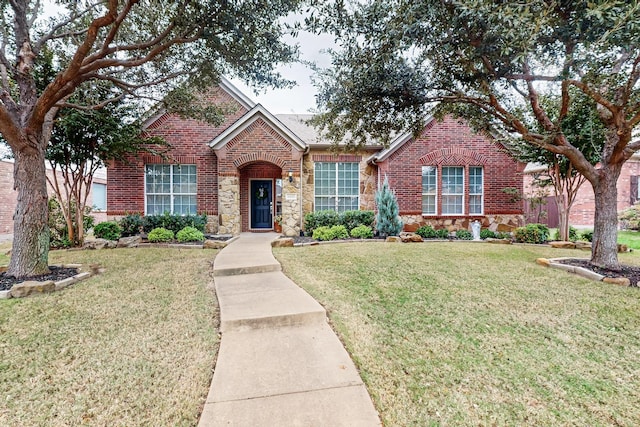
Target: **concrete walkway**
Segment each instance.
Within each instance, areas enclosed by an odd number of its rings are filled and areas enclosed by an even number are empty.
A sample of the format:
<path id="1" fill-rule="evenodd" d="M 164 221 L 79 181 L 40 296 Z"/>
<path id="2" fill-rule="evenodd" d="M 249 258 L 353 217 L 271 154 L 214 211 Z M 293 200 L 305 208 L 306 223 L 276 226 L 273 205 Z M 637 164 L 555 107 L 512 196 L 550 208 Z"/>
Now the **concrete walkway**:
<path id="1" fill-rule="evenodd" d="M 220 309 L 222 339 L 210 391 L 198 427 L 224 426 L 381 426 L 378 415 L 353 363 L 339 340 L 327 323 L 325 309 L 281 272 L 281 266 L 272 255 L 271 241 L 278 237 L 275 233 L 243 233 L 240 237 L 222 250 L 216 257 L 214 263 L 214 281 Z"/>

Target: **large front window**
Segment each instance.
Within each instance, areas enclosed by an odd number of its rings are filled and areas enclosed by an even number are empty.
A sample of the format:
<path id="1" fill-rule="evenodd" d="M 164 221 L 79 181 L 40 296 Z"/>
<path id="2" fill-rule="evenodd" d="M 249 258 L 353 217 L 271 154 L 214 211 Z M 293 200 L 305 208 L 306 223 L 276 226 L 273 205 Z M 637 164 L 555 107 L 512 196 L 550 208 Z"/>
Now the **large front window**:
<path id="1" fill-rule="evenodd" d="M 146 165 L 145 174 L 145 200 L 146 206 L 145 211 L 147 215 L 159 215 L 167 212 L 172 214 L 183 215 L 196 214 L 196 165 Z"/>
<path id="2" fill-rule="evenodd" d="M 469 167 L 469 214 L 474 215 L 479 215 L 483 214 L 483 167 Z"/>
<path id="3" fill-rule="evenodd" d="M 442 167 L 442 215 L 461 215 L 465 212 L 463 210 L 464 202 L 464 167 Z"/>
<path id="4" fill-rule="evenodd" d="M 317 162 L 314 166 L 315 198 L 315 211 L 328 210 L 334 210 L 340 212 L 359 209 L 359 164 L 355 162 Z"/>
<path id="5" fill-rule="evenodd" d="M 437 168 L 433 166 L 422 166 L 422 211 L 424 215 L 435 215 L 437 212 Z"/>

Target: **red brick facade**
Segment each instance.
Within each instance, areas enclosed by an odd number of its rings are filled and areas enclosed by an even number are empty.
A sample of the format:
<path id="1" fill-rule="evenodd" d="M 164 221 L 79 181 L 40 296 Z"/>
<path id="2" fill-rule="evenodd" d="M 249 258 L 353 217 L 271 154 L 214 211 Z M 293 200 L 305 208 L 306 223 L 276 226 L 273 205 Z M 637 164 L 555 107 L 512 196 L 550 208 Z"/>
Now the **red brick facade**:
<path id="1" fill-rule="evenodd" d="M 506 188 L 515 188 L 522 193 L 522 173 L 524 165 L 516 161 L 506 153 L 503 147 L 484 135 L 473 133 L 469 127 L 452 118 L 446 118 L 442 121 L 431 120 L 418 138 L 409 139 L 377 163 L 381 179 L 387 176 L 391 188 L 396 192 L 401 216 L 423 217 L 423 221 L 415 220 L 412 229 L 423 223 L 452 226 L 450 228 L 468 228 L 469 221 L 476 219 L 482 221 L 484 226 L 490 226 L 485 220 L 487 216 L 519 216 L 523 214 L 522 203 L 513 201 L 511 196 L 503 191 Z M 437 210 L 436 215 L 422 215 L 422 166 L 432 166 L 437 168 L 439 178 L 443 166 L 451 166 L 464 167 L 464 200 L 463 215 L 443 215 L 441 201 L 436 202 Z M 484 207 L 482 215 L 471 216 L 466 214 L 469 210 L 469 167 L 478 166 L 483 168 L 483 185 Z M 442 189 L 442 181 L 437 179 L 437 197 L 441 199 Z M 512 226 L 519 225 L 513 221 Z"/>

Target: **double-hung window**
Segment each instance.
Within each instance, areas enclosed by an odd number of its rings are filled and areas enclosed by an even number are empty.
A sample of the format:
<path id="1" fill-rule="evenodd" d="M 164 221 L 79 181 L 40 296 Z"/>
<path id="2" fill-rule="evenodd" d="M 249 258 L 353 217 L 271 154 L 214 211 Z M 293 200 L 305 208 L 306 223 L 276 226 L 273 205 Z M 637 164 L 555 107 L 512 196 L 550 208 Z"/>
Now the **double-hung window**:
<path id="1" fill-rule="evenodd" d="M 469 215 L 479 215 L 483 214 L 483 167 L 469 167 Z"/>
<path id="2" fill-rule="evenodd" d="M 315 200 L 314 207 L 315 211 L 328 210 L 333 210 L 340 212 L 359 209 L 359 163 L 355 162 L 316 162 L 314 165 Z"/>
<path id="3" fill-rule="evenodd" d="M 442 167 L 441 173 L 442 185 L 442 215 L 460 215 L 464 214 L 464 167 L 448 166 L 446 167 Z"/>
<path id="4" fill-rule="evenodd" d="M 425 215 L 437 215 L 437 167 L 433 166 L 422 166 L 422 213 Z"/>
<path id="5" fill-rule="evenodd" d="M 158 215 L 167 212 L 172 214 L 183 215 L 196 214 L 196 194 L 197 190 L 196 177 L 196 165 L 173 165 L 157 164 L 155 165 L 146 165 L 145 172 L 145 202 L 146 206 L 145 211 L 147 215 Z"/>

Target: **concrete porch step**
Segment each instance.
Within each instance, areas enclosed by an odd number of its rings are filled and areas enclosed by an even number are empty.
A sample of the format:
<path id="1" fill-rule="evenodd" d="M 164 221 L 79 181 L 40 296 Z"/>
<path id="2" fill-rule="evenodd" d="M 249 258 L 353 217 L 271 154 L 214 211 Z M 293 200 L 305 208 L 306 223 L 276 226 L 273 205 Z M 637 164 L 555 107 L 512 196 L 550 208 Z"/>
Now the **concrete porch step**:
<path id="1" fill-rule="evenodd" d="M 220 330 L 224 333 L 254 329 L 299 325 L 326 324 L 326 312 L 321 305 L 282 273 L 274 272 L 225 276 L 218 276 L 214 278 L 216 292 L 220 305 Z"/>

